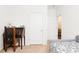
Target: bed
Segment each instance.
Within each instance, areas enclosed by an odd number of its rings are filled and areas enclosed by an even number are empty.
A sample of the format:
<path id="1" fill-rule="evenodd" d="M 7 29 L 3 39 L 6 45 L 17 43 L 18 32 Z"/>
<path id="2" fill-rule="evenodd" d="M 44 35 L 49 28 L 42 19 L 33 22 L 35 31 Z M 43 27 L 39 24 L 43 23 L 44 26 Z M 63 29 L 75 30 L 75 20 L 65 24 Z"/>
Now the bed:
<path id="1" fill-rule="evenodd" d="M 78 53 L 79 51 L 79 42 L 77 42 L 74 40 L 66 40 L 62 41 L 64 40 L 56 41 L 51 40 L 50 47 L 50 53 Z"/>

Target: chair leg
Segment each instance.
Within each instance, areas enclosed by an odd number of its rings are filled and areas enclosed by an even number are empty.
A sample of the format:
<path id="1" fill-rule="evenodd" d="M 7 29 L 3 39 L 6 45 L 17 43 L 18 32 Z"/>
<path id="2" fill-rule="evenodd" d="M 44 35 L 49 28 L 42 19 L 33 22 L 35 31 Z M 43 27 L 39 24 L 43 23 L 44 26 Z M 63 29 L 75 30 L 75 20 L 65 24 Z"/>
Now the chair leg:
<path id="1" fill-rule="evenodd" d="M 4 45 L 4 49 L 6 53 L 7 51 L 7 42 L 5 40 Z"/>
<path id="2" fill-rule="evenodd" d="M 7 52 L 7 47 L 6 43 L 4 48 L 5 52 Z"/>
<path id="3" fill-rule="evenodd" d="M 25 35 L 24 37 L 24 47 L 25 45 Z"/>
<path id="4" fill-rule="evenodd" d="M 22 48 L 22 37 L 21 39 L 21 50 Z"/>
<path id="5" fill-rule="evenodd" d="M 13 29 L 13 50 L 15 53 L 16 47 L 16 40 L 15 35 L 16 31 L 14 27 Z"/>
<path id="6" fill-rule="evenodd" d="M 18 46 L 20 47 L 20 40 L 17 41 L 19 41 L 18 44 L 19 42 Z"/>
<path id="7" fill-rule="evenodd" d="M 7 51 L 7 40 L 5 38 L 4 45 L 4 49 L 6 53 Z"/>
<path id="8" fill-rule="evenodd" d="M 15 53 L 16 48 L 14 45 L 13 50 Z"/>
<path id="9" fill-rule="evenodd" d="M 3 47 L 4 45 L 3 49 L 5 50 L 6 53 L 7 51 L 7 46 L 6 41 L 5 34 L 3 34 Z"/>
<path id="10" fill-rule="evenodd" d="M 16 42 L 14 40 L 13 45 L 13 50 L 15 53 L 16 47 Z"/>
<path id="11" fill-rule="evenodd" d="M 15 49 L 12 50 L 15 52 Z"/>

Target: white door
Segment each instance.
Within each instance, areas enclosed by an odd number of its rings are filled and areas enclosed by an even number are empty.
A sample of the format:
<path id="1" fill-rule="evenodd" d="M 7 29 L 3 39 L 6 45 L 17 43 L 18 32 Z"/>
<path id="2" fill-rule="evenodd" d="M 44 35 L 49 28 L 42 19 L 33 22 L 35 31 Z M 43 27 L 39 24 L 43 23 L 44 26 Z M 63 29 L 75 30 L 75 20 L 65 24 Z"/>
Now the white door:
<path id="1" fill-rule="evenodd" d="M 43 37 L 42 32 L 43 28 L 42 27 L 43 23 L 42 25 L 42 15 L 39 13 L 32 13 L 30 17 L 30 44 L 38 44 L 42 43 L 42 35 Z"/>

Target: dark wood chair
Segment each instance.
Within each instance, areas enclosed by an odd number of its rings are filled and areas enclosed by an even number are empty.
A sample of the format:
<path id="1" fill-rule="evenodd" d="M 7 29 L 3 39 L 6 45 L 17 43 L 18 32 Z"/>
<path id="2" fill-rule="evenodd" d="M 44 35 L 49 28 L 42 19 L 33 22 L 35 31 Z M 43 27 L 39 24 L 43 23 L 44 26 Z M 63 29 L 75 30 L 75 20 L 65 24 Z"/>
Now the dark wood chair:
<path id="1" fill-rule="evenodd" d="M 7 52 L 7 48 L 11 46 L 13 42 L 12 43 L 13 39 L 13 32 L 12 34 L 13 30 L 14 29 L 10 29 L 6 27 L 4 27 L 3 40 L 5 52 L 6 50 Z"/>
<path id="2" fill-rule="evenodd" d="M 15 28 L 16 32 L 15 33 L 15 37 L 21 39 L 21 50 L 22 48 L 22 38 L 24 38 L 24 47 L 25 45 L 25 28 L 23 27 L 18 27 L 20 28 Z M 19 41 L 19 45 L 20 47 L 20 43 Z"/>
<path id="3" fill-rule="evenodd" d="M 15 27 L 9 28 L 6 27 L 4 28 L 5 30 L 3 34 L 3 40 L 4 50 L 7 51 L 7 48 L 12 46 L 13 48 L 14 53 L 16 49 L 16 43 L 17 39 L 15 38 L 19 38 L 19 45 L 21 45 L 21 49 L 22 49 L 22 39 L 24 36 L 24 46 L 25 44 L 25 29 L 20 27 L 18 28 Z M 21 44 L 20 43 L 21 41 Z"/>

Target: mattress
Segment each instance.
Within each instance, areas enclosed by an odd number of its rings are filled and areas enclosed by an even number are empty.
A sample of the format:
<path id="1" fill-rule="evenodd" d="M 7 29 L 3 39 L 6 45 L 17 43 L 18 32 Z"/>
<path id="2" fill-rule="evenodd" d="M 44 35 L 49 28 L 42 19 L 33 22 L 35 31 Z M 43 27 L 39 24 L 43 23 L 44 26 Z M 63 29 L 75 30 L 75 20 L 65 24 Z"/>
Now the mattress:
<path id="1" fill-rule="evenodd" d="M 50 52 L 53 53 L 78 53 L 79 51 L 79 43 L 74 40 L 66 41 L 68 40 L 64 41 L 51 41 L 50 48 Z"/>

